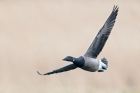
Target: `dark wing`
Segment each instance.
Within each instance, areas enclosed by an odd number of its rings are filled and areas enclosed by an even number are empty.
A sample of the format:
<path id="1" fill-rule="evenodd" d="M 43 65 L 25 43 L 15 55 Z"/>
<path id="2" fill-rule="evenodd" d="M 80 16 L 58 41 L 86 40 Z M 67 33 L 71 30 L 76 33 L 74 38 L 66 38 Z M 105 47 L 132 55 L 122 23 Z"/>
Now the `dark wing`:
<path id="1" fill-rule="evenodd" d="M 68 64 L 70 65 L 67 65 L 58 69 L 54 70 L 50 72 L 44 73 L 46 74 L 41 74 L 37 71 L 38 74 L 41 75 L 48 75 L 56 73 L 59 73 L 67 71 L 72 70 L 77 68 L 78 67 L 73 64 Z"/>
<path id="2" fill-rule="evenodd" d="M 85 56 L 96 58 L 102 50 L 107 40 L 114 25 L 116 17 L 118 13 L 118 6 L 114 6 L 113 10 L 109 17 L 106 21 L 102 28 L 100 30 L 92 43 L 85 54 Z"/>

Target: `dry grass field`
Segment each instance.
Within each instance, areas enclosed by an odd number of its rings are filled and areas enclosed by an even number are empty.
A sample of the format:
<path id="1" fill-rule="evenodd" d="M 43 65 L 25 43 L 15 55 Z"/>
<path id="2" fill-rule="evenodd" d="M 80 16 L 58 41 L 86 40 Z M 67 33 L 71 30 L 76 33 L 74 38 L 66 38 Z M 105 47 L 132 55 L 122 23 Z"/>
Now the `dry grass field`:
<path id="1" fill-rule="evenodd" d="M 74 0 L 0 0 L 0 93 L 140 93 L 140 1 L 138 0 Z M 94 73 L 88 72 L 78 69 L 64 73 L 56 74 L 48 76 L 39 76 L 36 72 L 37 70 L 43 73 L 50 71 L 54 69 L 63 66 L 69 63 L 61 60 L 66 56 L 69 55 L 77 57 L 85 53 L 87 49 L 98 32 L 112 11 L 113 5 L 119 5 L 119 11 L 115 25 L 109 38 L 103 50 L 99 56 L 98 59 L 105 57 L 109 60 L 109 66 L 108 70 L 103 73 Z"/>

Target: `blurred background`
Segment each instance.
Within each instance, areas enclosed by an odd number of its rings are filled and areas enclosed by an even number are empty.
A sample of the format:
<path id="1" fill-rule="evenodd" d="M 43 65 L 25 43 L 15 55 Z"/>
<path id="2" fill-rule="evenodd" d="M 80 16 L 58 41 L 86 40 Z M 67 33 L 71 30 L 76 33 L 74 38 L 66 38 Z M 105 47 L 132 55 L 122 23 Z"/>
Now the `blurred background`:
<path id="1" fill-rule="evenodd" d="M 37 0 L 0 0 L 0 93 L 140 93 L 140 56 L 140 27 L 139 23 L 140 21 L 140 0 L 110 0 L 106 1 L 100 0 Z M 40 76 L 35 72 L 38 71 L 44 73 L 68 64 L 68 62 L 62 60 L 65 56 L 70 55 L 76 57 L 84 54 L 100 29 L 103 25 L 110 14 L 112 10 L 114 5 L 119 5 L 119 10 L 115 25 L 109 38 L 103 50 L 100 54 L 98 59 L 105 57 L 109 60 L 109 66 L 108 70 L 103 73 L 93 73 L 85 71 L 78 69 L 65 73 L 56 74 L 48 76 Z"/>

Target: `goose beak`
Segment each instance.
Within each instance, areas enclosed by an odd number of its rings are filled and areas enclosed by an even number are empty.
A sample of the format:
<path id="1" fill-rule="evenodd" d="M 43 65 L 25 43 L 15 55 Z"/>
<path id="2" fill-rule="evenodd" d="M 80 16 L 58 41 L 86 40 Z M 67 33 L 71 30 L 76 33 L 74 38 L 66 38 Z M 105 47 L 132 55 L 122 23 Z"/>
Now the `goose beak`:
<path id="1" fill-rule="evenodd" d="M 67 59 L 65 58 L 61 59 L 64 61 L 67 61 Z"/>

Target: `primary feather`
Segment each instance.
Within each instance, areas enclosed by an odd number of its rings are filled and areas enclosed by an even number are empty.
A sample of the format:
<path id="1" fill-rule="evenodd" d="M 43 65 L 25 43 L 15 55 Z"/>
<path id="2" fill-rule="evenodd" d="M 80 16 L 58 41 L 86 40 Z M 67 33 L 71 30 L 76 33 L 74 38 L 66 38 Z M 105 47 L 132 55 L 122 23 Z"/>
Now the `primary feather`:
<path id="1" fill-rule="evenodd" d="M 98 33 L 94 40 L 90 46 L 85 54 L 85 56 L 92 57 L 92 58 L 96 58 L 102 50 L 110 34 L 115 22 L 116 17 L 118 13 L 118 8 L 119 10 L 118 6 L 114 6 L 113 10 L 109 17 L 106 21 L 102 28 L 101 29 Z"/>

